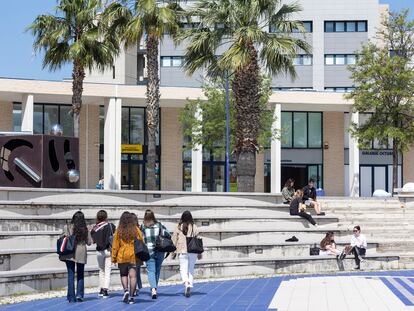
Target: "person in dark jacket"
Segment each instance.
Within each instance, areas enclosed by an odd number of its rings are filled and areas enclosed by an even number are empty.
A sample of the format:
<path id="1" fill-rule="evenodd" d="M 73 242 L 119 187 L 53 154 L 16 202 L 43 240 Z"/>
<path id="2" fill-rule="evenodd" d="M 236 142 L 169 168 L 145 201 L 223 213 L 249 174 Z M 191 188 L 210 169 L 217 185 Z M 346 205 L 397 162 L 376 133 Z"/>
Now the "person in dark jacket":
<path id="1" fill-rule="evenodd" d="M 296 215 L 306 219 L 313 225 L 314 225 L 315 227 L 316 223 L 312 216 L 300 208 L 302 203 L 302 198 L 303 194 L 302 190 L 297 190 L 290 204 L 290 215 Z"/>
<path id="2" fill-rule="evenodd" d="M 109 296 L 108 290 L 110 286 L 111 268 L 111 257 L 112 241 L 114 233 L 116 229 L 115 225 L 108 222 L 108 216 L 106 210 L 101 210 L 97 212 L 96 220 L 96 224 L 91 231 L 91 235 L 93 240 L 96 245 L 98 267 L 99 269 L 99 280 L 100 288 L 99 297 L 108 298 Z"/>
<path id="3" fill-rule="evenodd" d="M 315 210 L 318 216 L 323 216 L 326 214 L 323 212 L 321 212 L 321 205 L 318 201 L 317 203 L 316 194 L 316 190 L 314 186 L 315 181 L 313 179 L 309 179 L 308 185 L 303 188 L 303 195 L 302 199 L 303 203 L 307 206 L 313 207 Z"/>

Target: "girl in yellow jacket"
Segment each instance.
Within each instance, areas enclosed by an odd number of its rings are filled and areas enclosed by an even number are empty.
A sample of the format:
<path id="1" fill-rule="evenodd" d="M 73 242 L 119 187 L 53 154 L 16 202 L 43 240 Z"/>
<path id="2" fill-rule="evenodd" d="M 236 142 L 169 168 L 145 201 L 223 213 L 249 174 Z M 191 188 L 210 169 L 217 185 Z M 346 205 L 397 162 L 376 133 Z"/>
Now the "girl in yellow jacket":
<path id="1" fill-rule="evenodd" d="M 137 239 L 143 241 L 142 233 L 136 225 L 132 214 L 128 212 L 124 212 L 121 216 L 117 230 L 115 232 L 112 247 L 112 262 L 117 265 L 120 271 L 121 281 L 124 291 L 123 302 L 129 304 L 134 304 L 134 299 L 133 297 L 137 283 L 137 264 L 140 265 L 143 263 L 137 261 L 134 248 L 134 240 Z"/>

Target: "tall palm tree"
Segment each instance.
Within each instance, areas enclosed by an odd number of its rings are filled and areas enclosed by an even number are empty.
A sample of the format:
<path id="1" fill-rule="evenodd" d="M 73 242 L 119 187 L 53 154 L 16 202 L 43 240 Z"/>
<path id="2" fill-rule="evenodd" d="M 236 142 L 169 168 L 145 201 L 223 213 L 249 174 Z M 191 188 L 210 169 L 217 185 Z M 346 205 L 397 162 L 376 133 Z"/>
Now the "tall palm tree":
<path id="1" fill-rule="evenodd" d="M 47 67 L 51 70 L 56 70 L 69 63 L 73 63 L 72 76 L 72 110 L 74 121 L 74 136 L 79 137 L 79 116 L 82 105 L 83 82 L 85 77 L 85 69 L 91 70 L 95 67 L 102 70 L 113 64 L 115 58 L 119 52 L 119 44 L 115 35 L 109 32 L 110 27 L 103 22 L 101 15 L 103 8 L 102 0 L 59 0 L 56 10 L 56 15 L 47 14 L 37 16 L 33 23 L 27 29 L 31 31 L 35 38 L 33 46 L 35 51 L 44 51 L 43 64 L 43 68 Z"/>
<path id="2" fill-rule="evenodd" d="M 238 191 L 243 192 L 253 192 L 255 184 L 257 141 L 260 126 L 259 87 L 261 66 L 273 75 L 284 73 L 295 77 L 295 69 L 293 63 L 293 57 L 301 50 L 307 53 L 310 49 L 307 43 L 298 36 L 291 35 L 293 31 L 304 31 L 303 23 L 291 19 L 291 15 L 301 11 L 300 6 L 296 4 L 281 4 L 281 0 L 200 0 L 187 12 L 190 17 L 196 16 L 200 23 L 198 27 L 186 30 L 179 36 L 180 40 L 189 40 L 186 51 L 185 67 L 190 75 L 198 69 L 205 68 L 210 75 L 222 75 L 226 71 L 232 72 L 232 87 L 236 104 L 236 143 L 235 152 L 237 161 Z M 274 33 L 269 33 L 270 26 L 275 29 Z M 271 178 L 280 178 L 278 175 Z"/>
<path id="3" fill-rule="evenodd" d="M 162 3 L 156 0 L 123 0 L 113 2 L 109 7 L 106 16 L 116 28 L 117 33 L 119 33 L 126 46 L 136 45 L 143 38 L 145 38 L 147 54 L 147 66 L 148 78 L 146 98 L 147 136 L 148 140 L 147 161 L 147 176 L 146 189 L 153 190 L 157 190 L 156 179 L 156 136 L 159 124 L 159 103 L 160 99 L 159 80 L 159 64 L 158 60 L 159 56 L 159 43 L 163 38 L 165 33 L 174 34 L 178 28 L 178 22 L 177 9 L 179 8 L 176 2 L 163 1 Z"/>

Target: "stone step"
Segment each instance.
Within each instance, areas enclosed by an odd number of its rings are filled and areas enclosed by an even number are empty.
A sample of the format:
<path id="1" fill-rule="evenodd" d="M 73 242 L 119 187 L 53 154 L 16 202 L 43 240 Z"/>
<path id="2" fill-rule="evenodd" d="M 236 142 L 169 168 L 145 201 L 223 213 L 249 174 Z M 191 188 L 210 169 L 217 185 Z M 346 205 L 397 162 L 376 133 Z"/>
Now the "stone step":
<path id="1" fill-rule="evenodd" d="M 253 275 L 263 275 L 270 276 L 274 274 L 285 273 L 319 273 L 343 270 L 351 270 L 354 264 L 354 260 L 350 258 L 345 259 L 342 267 L 333 256 L 307 256 L 305 257 L 274 257 L 259 259 L 248 259 L 250 258 L 210 260 L 204 259 L 197 262 L 195 273 L 196 278 L 214 278 L 223 277 L 223 270 L 226 277 L 239 277 Z M 55 268 L 31 269 L 16 271 L 6 271 L 0 272 L 0 295 L 12 295 L 18 293 L 24 293 L 38 291 L 44 291 L 59 288 L 64 288 L 66 284 L 66 270 L 61 262 L 61 268 Z M 368 270 L 399 269 L 399 256 L 380 254 L 374 254 L 372 255 L 367 255 L 365 261 L 362 265 L 363 270 Z M 161 280 L 180 280 L 178 262 L 166 260 L 161 271 Z M 86 275 L 85 286 L 97 286 L 97 268 L 93 265 L 87 265 L 86 269 Z M 116 275 L 117 270 L 114 270 L 112 280 L 116 283 L 120 279 Z M 145 269 L 142 269 L 143 281 L 146 282 Z"/>
<path id="2" fill-rule="evenodd" d="M 256 245 L 252 243 L 232 244 L 223 244 L 217 243 L 209 245 L 205 245 L 205 251 L 203 254 L 203 259 L 214 260 L 218 260 L 222 258 L 233 258 L 236 260 L 241 258 L 260 259 L 275 257 L 305 257 L 310 255 L 310 248 L 315 244 L 302 242 L 293 244 L 286 243 L 274 244 L 269 243 L 261 245 Z M 62 264 L 59 260 L 55 248 L 47 248 L 45 249 L 4 249 L 0 251 L 0 271 L 22 270 L 33 269 L 40 269 L 46 266 L 52 268 L 58 268 Z M 88 264 L 96 264 L 96 251 L 94 247 L 88 247 Z M 368 248 L 369 255 L 376 253 L 377 243 L 369 243 Z M 345 244 L 338 244 L 338 248 L 342 248 Z"/>
<path id="3" fill-rule="evenodd" d="M 198 227 L 204 227 L 212 229 L 226 229 L 249 228 L 261 227 L 264 228 L 287 227 L 292 228 L 305 228 L 309 227 L 309 222 L 297 216 L 286 215 L 275 218 L 266 218 L 256 215 L 256 217 L 237 216 L 225 217 L 221 216 L 217 217 L 201 217 L 194 220 Z M 0 231 L 55 231 L 62 230 L 69 220 L 64 217 L 48 216 L 37 216 L 31 215 L 29 216 L 0 216 Z M 162 222 L 167 228 L 173 229 L 179 221 L 180 218 L 176 216 L 162 216 L 157 219 Z M 339 218 L 331 217 L 322 217 L 315 216 L 315 219 L 319 225 L 335 224 Z M 95 219 L 93 218 L 88 218 L 86 223 L 93 224 Z M 117 225 L 119 219 L 112 218 L 109 220 Z"/>

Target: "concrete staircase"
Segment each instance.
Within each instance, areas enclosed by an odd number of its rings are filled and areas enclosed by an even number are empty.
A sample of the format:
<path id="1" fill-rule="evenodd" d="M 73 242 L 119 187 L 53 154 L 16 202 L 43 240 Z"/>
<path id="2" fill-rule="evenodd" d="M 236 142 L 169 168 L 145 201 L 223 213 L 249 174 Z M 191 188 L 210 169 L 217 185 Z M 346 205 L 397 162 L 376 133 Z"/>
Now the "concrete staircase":
<path id="1" fill-rule="evenodd" d="M 403 243 L 414 243 L 410 223 L 414 210 L 401 209 L 398 200 L 346 200 L 338 198 L 328 198 L 321 201 L 328 214 L 324 217 L 315 217 L 319 227 L 312 227 L 306 220 L 289 215 L 287 206 L 281 204 L 278 196 L 250 194 L 233 196 L 221 194 L 143 193 L 123 192 L 119 194 L 93 191 L 80 193 L 68 192 L 42 196 L 26 201 L 0 201 L 0 296 L 64 287 L 66 283 L 65 267 L 55 253 L 56 241 L 63 227 L 76 210 L 82 209 L 89 223 L 93 224 L 96 213 L 99 209 L 106 209 L 114 223 L 126 209 L 135 212 L 141 221 L 146 209 L 151 208 L 159 219 L 168 229 L 173 230 L 182 212 L 187 209 L 191 211 L 201 232 L 206 250 L 202 260 L 197 262 L 196 277 L 209 278 L 245 276 L 250 275 L 269 275 L 277 273 L 311 273 L 352 269 L 353 258 L 346 259 L 342 268 L 334 257 L 309 256 L 309 249 L 315 243 L 319 243 L 328 230 L 335 230 L 340 247 L 348 242 L 354 224 L 360 224 L 370 243 L 364 269 L 395 269 L 408 266 L 410 255 L 403 247 Z M 86 286 L 97 285 L 97 269 L 94 248 L 89 247 Z M 178 261 L 167 259 L 163 264 L 162 276 L 163 280 L 179 280 Z M 293 235 L 300 239 L 297 243 L 284 242 Z M 118 270 L 114 270 L 113 284 L 119 283 Z M 400 253 L 406 261 L 401 266 L 399 258 Z M 144 280 L 146 269 L 142 269 Z M 391 211 L 392 217 L 385 216 Z"/>

